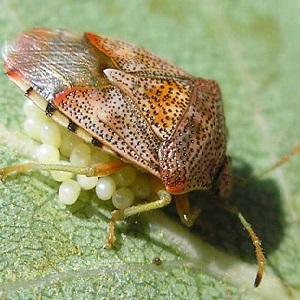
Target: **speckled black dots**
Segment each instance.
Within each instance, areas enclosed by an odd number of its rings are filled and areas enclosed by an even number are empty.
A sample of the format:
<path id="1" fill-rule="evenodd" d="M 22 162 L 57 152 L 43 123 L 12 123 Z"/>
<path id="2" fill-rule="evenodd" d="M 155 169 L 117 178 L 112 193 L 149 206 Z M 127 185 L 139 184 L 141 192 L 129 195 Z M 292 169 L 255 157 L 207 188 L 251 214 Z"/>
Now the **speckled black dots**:
<path id="1" fill-rule="evenodd" d="M 68 128 L 75 133 L 78 127 L 85 130 L 92 136 L 91 143 L 101 147 L 109 148 L 125 159 L 147 170 L 161 179 L 167 188 L 175 193 L 182 193 L 195 189 L 206 189 L 210 187 L 217 170 L 224 160 L 226 149 L 226 141 L 223 109 L 219 86 L 213 81 L 194 78 L 185 72 L 142 49 L 124 42 L 89 34 L 83 37 L 68 34 L 63 42 L 57 33 L 49 31 L 42 33 L 34 30 L 22 37 L 22 41 L 12 51 L 8 64 L 12 64 L 21 70 L 27 82 L 34 83 L 34 89 L 52 103 L 47 106 L 48 115 L 52 115 L 55 107 L 70 120 Z M 34 52 L 30 60 L 25 56 L 18 53 L 33 52 L 37 47 L 47 52 L 47 61 L 40 53 Z M 27 49 L 20 50 L 25 40 Z"/>
<path id="2" fill-rule="evenodd" d="M 132 100 L 139 108 L 142 112 L 154 131 L 161 139 L 165 139 L 171 136 L 189 104 L 192 87 L 183 80 L 169 79 L 151 78 L 129 75 L 124 72 L 117 70 L 108 70 L 107 75 L 108 79 L 114 83 L 123 91 L 129 95 Z"/>
<path id="3" fill-rule="evenodd" d="M 161 175 L 166 186 L 173 188 L 180 187 L 184 190 L 207 189 L 211 187 L 215 172 L 225 157 L 226 145 L 224 129 L 224 119 L 222 107 L 219 94 L 211 96 L 211 85 L 202 86 L 201 93 L 193 93 L 197 96 L 192 97 L 188 110 L 184 117 L 178 125 L 175 133 L 172 138 L 163 143 L 159 153 L 160 163 L 162 171 Z M 199 80 L 199 84 L 203 84 L 204 80 Z M 204 95 L 205 101 L 201 96 Z"/>
<path id="4" fill-rule="evenodd" d="M 71 89 L 69 93 L 66 92 L 63 100 L 58 101 L 59 108 L 71 119 L 77 122 L 92 135 L 97 137 L 100 141 L 122 156 L 127 158 L 147 169 L 154 174 L 159 176 L 158 169 L 158 158 L 157 154 L 160 143 L 160 141 L 153 132 L 146 121 L 143 117 L 138 109 L 134 104 L 127 96 L 122 94 L 117 88 L 112 87 L 101 90 L 80 88 L 76 90 Z"/>
<path id="5" fill-rule="evenodd" d="M 104 51 L 106 55 L 110 56 L 120 69 L 126 72 L 134 73 L 138 73 L 140 75 L 146 75 L 146 77 L 150 75 L 159 77 L 160 76 L 169 77 L 173 78 L 174 76 L 187 78 L 188 74 L 174 65 L 168 63 L 142 48 L 136 46 L 125 42 L 108 38 L 97 36 L 93 36 L 93 40 L 90 40 L 91 43 L 101 51 Z"/>

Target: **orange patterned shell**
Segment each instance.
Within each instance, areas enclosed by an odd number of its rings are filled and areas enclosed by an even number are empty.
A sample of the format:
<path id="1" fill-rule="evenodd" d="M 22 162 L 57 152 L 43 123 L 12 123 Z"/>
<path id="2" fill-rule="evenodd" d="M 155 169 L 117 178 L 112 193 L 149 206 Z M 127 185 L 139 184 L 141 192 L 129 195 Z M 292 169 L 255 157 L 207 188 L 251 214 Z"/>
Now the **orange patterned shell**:
<path id="1" fill-rule="evenodd" d="M 226 157 L 226 142 L 223 107 L 219 87 L 214 81 L 194 77 L 143 49 L 124 42 L 88 33 L 81 36 L 58 30 L 34 29 L 21 35 L 13 45 L 8 48 L 5 57 L 5 70 L 9 77 L 20 85 L 24 83 L 32 88 L 46 100 L 53 110 L 57 110 L 70 120 L 71 128 L 80 127 L 90 134 L 93 141 L 110 149 L 126 160 L 145 169 L 162 180 L 167 190 L 173 194 L 179 194 L 198 189 L 203 190 L 210 189 Z"/>

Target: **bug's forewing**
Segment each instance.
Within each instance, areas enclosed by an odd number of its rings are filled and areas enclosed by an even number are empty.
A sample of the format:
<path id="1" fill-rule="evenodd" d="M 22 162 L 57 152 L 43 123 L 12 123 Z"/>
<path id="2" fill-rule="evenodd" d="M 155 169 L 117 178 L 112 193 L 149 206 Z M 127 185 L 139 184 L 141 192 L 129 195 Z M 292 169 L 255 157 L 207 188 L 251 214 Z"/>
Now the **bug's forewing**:
<path id="1" fill-rule="evenodd" d="M 66 116 L 86 130 L 93 136 L 113 150 L 134 163 L 148 170 L 155 175 L 159 177 L 158 154 L 158 150 L 160 142 L 147 123 L 137 108 L 126 95 L 124 95 L 117 89 L 111 86 L 102 89 L 96 88 L 83 88 L 77 87 L 64 91 L 57 95 L 52 103 Z"/>
<path id="2" fill-rule="evenodd" d="M 117 40 L 111 38 L 107 38 L 103 36 L 99 36 L 92 33 L 86 33 L 85 35 L 88 41 L 93 45 L 100 51 L 104 53 L 112 59 L 117 66 L 121 69 L 126 72 L 135 73 L 143 73 L 155 75 L 161 75 L 173 77 L 187 77 L 189 76 L 186 72 L 175 66 L 156 56 L 144 49 L 123 41 Z"/>

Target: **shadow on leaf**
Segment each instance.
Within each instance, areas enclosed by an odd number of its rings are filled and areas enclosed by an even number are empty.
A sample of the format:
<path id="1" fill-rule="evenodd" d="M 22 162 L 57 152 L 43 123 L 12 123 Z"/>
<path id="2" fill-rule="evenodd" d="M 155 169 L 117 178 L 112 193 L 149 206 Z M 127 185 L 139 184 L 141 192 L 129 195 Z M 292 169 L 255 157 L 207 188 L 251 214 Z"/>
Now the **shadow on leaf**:
<path id="1" fill-rule="evenodd" d="M 279 187 L 273 179 L 267 178 L 253 178 L 245 185 L 239 184 L 235 184 L 230 201 L 231 204 L 236 206 L 243 214 L 261 240 L 265 255 L 267 256 L 278 247 L 283 237 L 284 231 L 284 218 Z M 250 239 L 237 218 L 216 205 L 209 195 L 199 192 L 194 192 L 189 196 L 193 204 L 201 208 L 202 212 L 192 229 L 194 233 L 200 236 L 216 247 L 224 249 L 229 252 L 240 255 L 244 260 L 251 261 L 255 261 L 253 246 Z M 249 178 L 253 175 L 253 171 L 250 165 L 240 160 L 235 160 L 233 168 L 233 176 L 237 178 Z"/>

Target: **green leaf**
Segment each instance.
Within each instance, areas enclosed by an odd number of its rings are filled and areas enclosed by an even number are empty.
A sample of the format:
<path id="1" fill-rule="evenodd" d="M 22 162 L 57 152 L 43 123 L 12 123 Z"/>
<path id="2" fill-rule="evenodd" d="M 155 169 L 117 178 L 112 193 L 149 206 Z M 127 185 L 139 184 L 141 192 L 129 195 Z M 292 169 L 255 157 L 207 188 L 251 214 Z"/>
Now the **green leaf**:
<path id="1" fill-rule="evenodd" d="M 268 263 L 267 272 L 260 288 L 254 289 L 252 285 L 256 270 L 253 248 L 234 216 L 228 214 L 194 194 L 195 201 L 204 204 L 200 222 L 192 232 L 181 225 L 172 209 L 148 214 L 121 224 L 118 228 L 119 248 L 113 252 L 103 248 L 111 208 L 102 205 L 90 194 L 82 193 L 80 201 L 68 209 L 59 206 L 56 201 L 58 185 L 46 175 L 38 173 L 12 177 L 0 186 L 0 297 L 7 299 L 153 299 L 300 299 L 300 178 L 299 174 L 300 156 L 263 178 L 256 178 L 248 186 L 235 186 L 232 200 L 242 211 L 262 240 Z M 129 1 L 41 1 L 1 0 L 0 5 L 0 44 L 12 39 L 20 32 L 32 27 L 64 28 L 76 32 L 92 31 L 129 41 L 147 48 L 197 76 L 217 79 L 222 89 L 229 135 L 228 151 L 233 160 L 235 176 L 247 177 L 265 169 L 299 142 L 300 78 L 299 1 L 241 1 L 207 0 L 173 1 L 169 0 Z M 2 74 L 0 80 L 0 165 L 5 166 L 21 161 L 32 153 L 35 144 L 22 134 L 22 109 L 23 97 L 14 85 Z M 157 256 L 163 261 L 159 267 L 151 262 Z"/>

